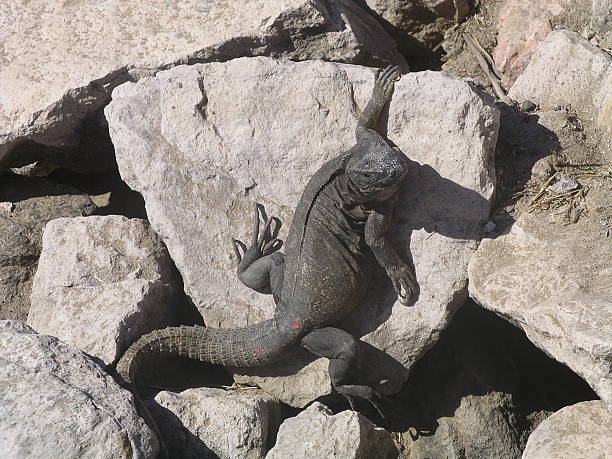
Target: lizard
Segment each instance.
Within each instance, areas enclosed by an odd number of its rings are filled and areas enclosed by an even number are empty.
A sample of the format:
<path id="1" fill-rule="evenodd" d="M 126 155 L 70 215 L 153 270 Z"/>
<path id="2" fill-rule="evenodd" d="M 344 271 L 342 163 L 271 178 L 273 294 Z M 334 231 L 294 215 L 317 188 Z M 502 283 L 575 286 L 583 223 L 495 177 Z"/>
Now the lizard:
<path id="1" fill-rule="evenodd" d="M 285 253 L 278 251 L 284 243 L 276 237 L 281 223 L 276 217 L 267 218 L 262 206 L 255 203 L 255 221 L 249 246 L 238 240 L 232 240 L 238 261 L 237 276 L 243 284 L 261 293 L 272 295 L 276 304 L 274 316 L 268 320 L 240 328 L 223 329 L 199 326 L 181 326 L 155 330 L 141 337 L 131 345 L 118 362 L 116 370 L 125 385 L 137 385 L 138 369 L 147 354 L 161 352 L 175 354 L 235 368 L 255 367 L 271 364 L 285 357 L 291 349 L 300 346 L 316 356 L 329 358 L 329 372 L 332 388 L 347 399 L 353 411 L 357 399 L 367 400 L 383 415 L 379 405 L 381 397 L 375 389 L 358 382 L 359 347 L 355 337 L 337 327 L 357 305 L 365 294 L 375 259 L 385 269 L 401 302 L 408 305 L 417 292 L 417 282 L 410 268 L 400 259 L 387 237 L 397 199 L 397 192 L 404 181 L 408 168 L 407 158 L 397 147 L 390 145 L 376 129 L 380 112 L 391 96 L 394 86 L 400 76 L 398 67 L 389 66 L 383 70 L 377 69 L 371 98 L 359 117 L 356 129 L 356 143 L 352 148 L 325 163 L 309 180 L 300 198 L 285 244 Z M 264 227 L 260 233 L 260 212 Z"/>

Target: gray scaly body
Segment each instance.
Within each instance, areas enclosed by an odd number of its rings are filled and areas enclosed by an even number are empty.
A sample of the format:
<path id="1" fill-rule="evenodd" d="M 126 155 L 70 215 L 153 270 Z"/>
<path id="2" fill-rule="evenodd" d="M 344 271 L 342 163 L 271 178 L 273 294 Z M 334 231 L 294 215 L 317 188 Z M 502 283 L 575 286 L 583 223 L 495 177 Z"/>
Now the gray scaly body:
<path id="1" fill-rule="evenodd" d="M 327 357 L 330 361 L 329 371 L 333 387 L 352 402 L 355 397 L 367 399 L 376 405 L 376 394 L 370 387 L 357 384 L 355 370 L 358 357 L 358 347 L 354 338 L 343 330 L 333 327 L 349 314 L 361 300 L 367 287 L 374 259 L 385 268 L 401 301 L 406 304 L 416 292 L 416 283 L 411 271 L 399 258 L 385 237 L 391 221 L 396 193 L 407 171 L 407 162 L 403 153 L 388 144 L 375 128 L 381 109 L 390 97 L 399 72 L 395 66 L 377 73 L 372 96 L 359 120 L 356 132 L 357 142 L 354 147 L 323 165 L 309 181 L 299 202 L 285 246 L 285 254 L 278 251 L 282 243 L 276 238 L 281 223 L 275 218 L 266 218 L 262 206 L 255 205 L 255 223 L 250 247 L 236 240 L 232 241 L 238 258 L 238 277 L 247 286 L 259 292 L 273 295 L 277 307 L 273 319 L 242 328 L 220 329 L 201 327 L 173 327 L 154 331 L 142 337 L 128 349 L 117 365 L 118 374 L 127 383 L 136 384 L 137 371 L 145 354 L 159 352 L 171 353 L 233 367 L 250 367 L 266 365 L 281 359 L 293 346 L 300 345 L 317 356 Z M 265 226 L 260 233 L 260 213 L 264 216 Z"/>

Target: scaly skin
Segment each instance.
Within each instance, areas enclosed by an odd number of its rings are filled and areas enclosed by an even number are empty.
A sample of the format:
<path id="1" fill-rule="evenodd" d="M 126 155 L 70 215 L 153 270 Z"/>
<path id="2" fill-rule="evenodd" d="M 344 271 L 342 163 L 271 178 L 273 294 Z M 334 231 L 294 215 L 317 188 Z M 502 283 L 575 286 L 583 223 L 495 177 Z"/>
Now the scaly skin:
<path id="1" fill-rule="evenodd" d="M 237 271 L 239 279 L 246 285 L 261 293 L 272 293 L 277 304 L 275 316 L 268 321 L 237 329 L 216 329 L 201 327 L 172 327 L 150 333 L 142 337 L 128 349 L 117 365 L 118 374 L 126 383 L 136 383 L 137 370 L 145 354 L 159 352 L 170 353 L 233 367 L 249 367 L 267 365 L 280 359 L 294 346 L 299 344 L 316 355 L 330 358 L 330 377 L 336 390 L 347 397 L 352 406 L 355 398 L 367 399 L 377 407 L 377 394 L 369 387 L 357 384 L 358 347 L 354 337 L 332 325 L 340 323 L 360 301 L 367 287 L 374 260 L 386 269 L 401 302 L 408 303 L 416 291 L 416 282 L 411 271 L 399 258 L 385 237 L 391 221 L 397 191 L 407 171 L 407 162 L 404 154 L 389 145 L 375 129 L 380 112 L 391 95 L 399 70 L 394 66 L 377 73 L 372 97 L 360 117 L 356 131 L 357 142 L 354 147 L 323 165 L 309 181 L 300 199 L 286 243 L 286 256 L 277 250 L 283 243 L 276 238 L 281 223 L 273 217 L 265 220 L 263 232 L 259 232 L 259 212 L 265 214 L 263 208 L 256 205 L 253 237 L 249 247 L 237 240 L 232 241 L 239 260 Z"/>

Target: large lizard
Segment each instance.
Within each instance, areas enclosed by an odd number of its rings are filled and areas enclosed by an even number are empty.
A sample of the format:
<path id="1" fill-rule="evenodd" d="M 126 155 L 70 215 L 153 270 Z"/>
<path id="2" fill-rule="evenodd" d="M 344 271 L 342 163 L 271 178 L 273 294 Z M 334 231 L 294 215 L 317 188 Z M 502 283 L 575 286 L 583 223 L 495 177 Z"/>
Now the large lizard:
<path id="1" fill-rule="evenodd" d="M 377 401 L 380 397 L 372 387 L 357 383 L 358 343 L 350 334 L 336 327 L 359 303 L 367 288 L 374 259 L 386 270 L 401 302 L 407 304 L 415 293 L 417 284 L 409 267 L 401 261 L 386 237 L 396 200 L 396 194 L 407 172 L 408 163 L 403 153 L 390 145 L 375 129 L 381 110 L 390 97 L 399 74 L 399 68 L 390 66 L 377 72 L 372 96 L 359 118 L 356 130 L 357 145 L 323 165 L 309 180 L 298 204 L 285 246 L 285 255 L 278 250 L 283 243 L 276 238 L 280 222 L 275 218 L 264 218 L 264 230 L 260 233 L 260 209 L 255 205 L 255 222 L 250 247 L 233 239 L 238 262 L 237 273 L 244 285 L 262 293 L 271 293 L 276 303 L 276 311 L 272 319 L 241 328 L 223 329 L 195 326 L 171 327 L 153 331 L 132 344 L 117 364 L 117 373 L 129 384 L 136 384 L 137 370 L 145 354 L 159 352 L 171 353 L 222 365 L 240 368 L 268 365 L 284 357 L 293 346 L 300 345 L 315 355 L 328 358 L 331 383 L 337 392 L 347 398 L 353 409 L 355 398 L 367 399 L 381 412 Z"/>

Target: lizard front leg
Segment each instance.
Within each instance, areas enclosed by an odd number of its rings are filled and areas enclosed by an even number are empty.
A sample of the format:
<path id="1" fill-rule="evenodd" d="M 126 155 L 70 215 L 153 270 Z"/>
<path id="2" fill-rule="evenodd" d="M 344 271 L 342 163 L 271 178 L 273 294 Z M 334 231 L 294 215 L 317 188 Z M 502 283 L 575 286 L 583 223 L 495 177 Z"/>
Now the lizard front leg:
<path id="1" fill-rule="evenodd" d="M 375 256 L 379 264 L 385 269 L 391 280 L 400 302 L 406 305 L 410 303 L 416 295 L 418 286 L 414 275 L 411 270 L 399 257 L 388 239 L 387 234 L 389 229 L 396 200 L 396 195 L 393 197 L 380 203 L 376 203 L 368 218 L 365 228 L 365 240 Z"/>

